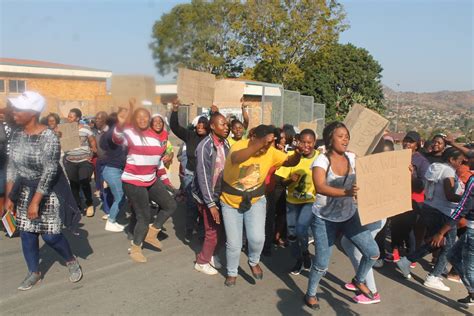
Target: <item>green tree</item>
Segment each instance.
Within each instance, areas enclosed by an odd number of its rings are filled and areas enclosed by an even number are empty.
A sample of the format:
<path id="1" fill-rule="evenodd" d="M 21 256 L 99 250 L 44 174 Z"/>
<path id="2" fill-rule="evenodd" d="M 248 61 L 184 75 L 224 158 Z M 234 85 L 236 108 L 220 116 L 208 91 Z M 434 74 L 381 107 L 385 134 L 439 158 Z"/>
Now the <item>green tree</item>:
<path id="1" fill-rule="evenodd" d="M 286 85 L 290 83 L 304 78 L 304 70 L 300 66 L 303 59 L 326 45 L 337 42 L 340 32 L 344 31 L 348 26 L 344 23 L 345 13 L 341 4 L 333 0 L 247 0 L 246 5 L 245 16 L 242 31 L 253 50 L 255 68 L 251 69 L 252 79 Z"/>
<path id="2" fill-rule="evenodd" d="M 381 73 L 383 69 L 377 61 L 370 55 L 368 51 L 362 48 L 358 48 L 351 44 L 334 44 L 321 49 L 305 59 L 299 68 L 304 69 L 304 78 L 289 85 L 288 87 L 299 91 L 304 94 L 314 96 L 316 102 L 326 104 L 326 121 L 342 120 L 350 109 L 353 104 L 359 103 L 363 104 L 369 108 L 382 113 L 384 109 L 383 102 L 383 94 L 381 82 Z"/>
<path id="3" fill-rule="evenodd" d="M 222 77 L 233 77 L 243 75 L 247 78 L 285 84 L 304 77 L 304 73 L 300 66 L 302 60 L 309 54 L 328 44 L 337 41 L 339 33 L 347 27 L 344 23 L 345 14 L 341 5 L 336 0 L 250 0 L 246 1 L 232 0 L 194 0 L 189 3 L 175 6 L 170 13 L 164 15 L 154 24 L 152 36 L 153 40 L 150 44 L 158 71 L 163 75 L 176 70 L 180 65 L 197 70 L 208 71 Z"/>
<path id="4" fill-rule="evenodd" d="M 152 36 L 153 40 L 150 46 L 157 70 L 162 75 L 177 71 L 177 68 L 183 66 L 191 69 L 208 72 L 225 77 L 234 77 L 242 73 L 248 52 L 243 40 L 240 35 L 243 4 L 239 1 L 217 0 L 212 1 L 194 0 L 190 3 L 177 5 L 173 8 L 170 13 L 164 14 L 159 21 L 154 23 Z"/>

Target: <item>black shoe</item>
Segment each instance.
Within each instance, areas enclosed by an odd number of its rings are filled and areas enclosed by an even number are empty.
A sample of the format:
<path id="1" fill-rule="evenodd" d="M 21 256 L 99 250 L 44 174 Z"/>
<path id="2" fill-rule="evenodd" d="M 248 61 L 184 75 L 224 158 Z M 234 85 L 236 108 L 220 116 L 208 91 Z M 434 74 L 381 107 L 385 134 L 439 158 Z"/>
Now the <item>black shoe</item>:
<path id="1" fill-rule="evenodd" d="M 295 275 L 299 275 L 301 272 L 303 268 L 303 261 L 302 259 L 298 259 L 294 267 L 291 269 L 290 274 Z"/>
<path id="2" fill-rule="evenodd" d="M 467 297 L 457 300 L 457 302 L 470 306 L 474 306 L 474 300 L 473 296 L 469 295 Z"/>
<path id="3" fill-rule="evenodd" d="M 312 261 L 311 256 L 308 252 L 308 254 L 303 255 L 303 269 L 306 271 L 310 271 L 312 265 Z"/>

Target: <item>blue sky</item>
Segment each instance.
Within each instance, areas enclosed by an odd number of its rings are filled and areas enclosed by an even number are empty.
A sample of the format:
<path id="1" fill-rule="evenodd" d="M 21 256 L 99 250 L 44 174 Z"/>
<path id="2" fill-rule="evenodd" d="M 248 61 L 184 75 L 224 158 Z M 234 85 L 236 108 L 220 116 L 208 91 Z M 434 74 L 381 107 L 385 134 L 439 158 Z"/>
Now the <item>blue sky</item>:
<path id="1" fill-rule="evenodd" d="M 169 80 L 172 76 L 164 77 L 157 75 L 148 45 L 151 41 L 151 31 L 154 21 L 178 3 L 186 2 L 177 0 L 93 1 L 89 0 L 31 1 L 16 0 L 12 1 L 0 0 L 0 56 L 5 57 L 44 60 L 109 70 L 119 74 L 137 73 L 153 75 L 159 80 Z M 393 88 L 400 84 L 400 91 L 474 90 L 473 42 L 474 38 L 474 1 L 468 0 L 360 0 L 342 1 L 351 28 L 341 35 L 340 43 L 350 42 L 357 46 L 366 48 L 383 67 L 383 83 Z"/>

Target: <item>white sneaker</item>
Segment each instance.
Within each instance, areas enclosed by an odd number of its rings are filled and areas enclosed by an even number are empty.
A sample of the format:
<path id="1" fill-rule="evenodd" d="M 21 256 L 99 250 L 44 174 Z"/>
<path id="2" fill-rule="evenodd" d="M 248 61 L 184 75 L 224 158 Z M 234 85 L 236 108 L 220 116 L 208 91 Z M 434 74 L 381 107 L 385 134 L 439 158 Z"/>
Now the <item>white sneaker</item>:
<path id="1" fill-rule="evenodd" d="M 221 269 L 222 267 L 222 265 L 218 256 L 212 256 L 211 258 L 210 265 L 216 269 Z"/>
<path id="2" fill-rule="evenodd" d="M 108 220 L 109 216 L 108 214 L 104 214 L 102 217 L 102 220 Z"/>
<path id="3" fill-rule="evenodd" d="M 438 277 L 430 275 L 428 275 L 424 283 L 424 286 L 434 289 L 440 290 L 443 291 L 450 291 L 450 288 L 443 284 L 442 279 Z"/>
<path id="4" fill-rule="evenodd" d="M 218 271 L 208 263 L 206 264 L 199 264 L 196 262 L 194 266 L 194 269 L 200 272 L 204 273 L 208 275 L 213 275 L 218 274 Z"/>
<path id="5" fill-rule="evenodd" d="M 115 222 L 115 223 L 108 220 L 107 221 L 105 226 L 105 230 L 107 231 L 116 232 L 120 232 L 124 231 L 124 226 L 119 224 Z"/>

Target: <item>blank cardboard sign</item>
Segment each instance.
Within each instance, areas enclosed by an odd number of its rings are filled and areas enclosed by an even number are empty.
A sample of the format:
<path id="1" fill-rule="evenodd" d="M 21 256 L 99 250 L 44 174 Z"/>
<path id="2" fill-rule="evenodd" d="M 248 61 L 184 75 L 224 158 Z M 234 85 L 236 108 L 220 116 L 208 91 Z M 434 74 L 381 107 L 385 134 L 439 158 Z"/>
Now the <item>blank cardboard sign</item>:
<path id="1" fill-rule="evenodd" d="M 66 123 L 60 124 L 59 123 L 58 128 L 61 133 L 60 141 L 61 147 L 61 149 L 65 152 L 72 150 L 81 146 L 80 138 L 79 135 L 78 124 L 77 122 L 73 122 L 71 123 Z"/>
<path id="2" fill-rule="evenodd" d="M 349 143 L 348 150 L 355 153 L 359 157 L 371 154 L 383 136 L 384 132 L 388 125 L 389 121 L 374 111 L 370 110 L 359 104 L 355 104 L 344 120 L 344 123 L 349 130 L 351 138 Z"/>
<path id="3" fill-rule="evenodd" d="M 412 209 L 411 194 L 411 175 L 409 168 L 411 161 L 411 150 L 398 150 L 361 157 L 356 159 L 356 169 L 357 185 L 359 189 L 357 196 L 358 209 L 362 225 L 364 225 L 399 214 L 403 213 Z"/>
<path id="4" fill-rule="evenodd" d="M 241 98 L 243 97 L 245 88 L 245 83 L 240 81 L 231 80 L 227 80 L 216 80 L 215 85 L 214 102 L 217 106 L 222 107 L 236 107 L 241 105 Z"/>
<path id="5" fill-rule="evenodd" d="M 194 104 L 195 106 L 206 107 L 211 107 L 214 99 L 215 85 L 215 76 L 211 74 L 203 72 L 195 71 L 183 68 L 179 68 L 178 72 L 177 89 L 178 97 L 181 103 L 187 105 Z"/>

